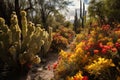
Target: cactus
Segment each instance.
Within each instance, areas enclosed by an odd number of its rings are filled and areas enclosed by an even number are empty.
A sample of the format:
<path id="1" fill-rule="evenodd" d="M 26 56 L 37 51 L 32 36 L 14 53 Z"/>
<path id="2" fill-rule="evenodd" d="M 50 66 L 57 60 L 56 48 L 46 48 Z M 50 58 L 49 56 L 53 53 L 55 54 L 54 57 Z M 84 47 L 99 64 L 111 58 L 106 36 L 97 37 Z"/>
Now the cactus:
<path id="1" fill-rule="evenodd" d="M 49 50 L 52 40 L 52 29 L 53 28 L 49 27 L 49 36 L 47 32 L 45 32 L 45 40 L 44 38 L 45 44 L 43 45 L 45 52 L 45 53 Z"/>
<path id="2" fill-rule="evenodd" d="M 8 52 L 7 50 L 9 47 L 11 43 L 11 32 L 7 25 L 5 25 L 5 20 L 2 18 L 0 18 L 0 58 L 3 62 L 8 61 L 8 58 L 6 57 Z"/>
<path id="3" fill-rule="evenodd" d="M 21 14 L 21 18 L 22 28 L 22 32 L 23 40 L 27 35 L 27 23 L 26 12 L 25 11 L 21 11 L 20 14 Z"/>
<path id="4" fill-rule="evenodd" d="M 77 34 L 78 33 L 79 23 L 78 17 L 77 14 L 77 9 L 75 9 L 75 15 L 74 19 L 75 17 L 74 24 L 74 30 Z"/>
<path id="5" fill-rule="evenodd" d="M 19 27 L 18 22 L 17 16 L 15 12 L 14 11 L 11 15 L 11 23 L 10 28 L 11 32 L 12 36 L 11 34 L 12 40 L 12 44 L 16 43 L 17 41 L 17 46 L 20 47 L 16 50 L 19 51 L 20 51 L 21 45 L 21 31 Z"/>
<path id="6" fill-rule="evenodd" d="M 84 28 L 85 15 L 86 14 L 85 11 L 85 6 L 84 2 L 82 6 L 82 1 L 80 0 L 80 18 L 82 21 L 82 28 Z"/>
<path id="7" fill-rule="evenodd" d="M 36 27 L 34 23 L 30 22 L 27 25 L 26 13 L 25 11 L 21 11 L 21 15 L 22 19 L 21 23 L 22 25 L 22 31 L 20 28 L 18 24 L 18 21 L 16 13 L 14 11 L 11 15 L 11 23 L 10 28 L 5 24 L 5 20 L 2 18 L 0 18 L 0 49 L 1 53 L 0 54 L 0 58 L 3 62 L 8 64 L 10 66 L 14 67 L 14 69 L 22 69 L 22 71 L 26 71 L 26 67 L 30 67 L 30 65 L 34 64 L 38 64 L 41 60 L 39 56 L 38 56 L 41 50 L 42 45 L 44 48 L 44 53 L 45 51 L 44 55 L 49 50 L 52 40 L 52 28 L 49 28 L 49 33 L 43 29 L 42 29 L 38 26 Z M 23 37 L 23 39 L 21 39 L 21 38 L 21 33 Z"/>

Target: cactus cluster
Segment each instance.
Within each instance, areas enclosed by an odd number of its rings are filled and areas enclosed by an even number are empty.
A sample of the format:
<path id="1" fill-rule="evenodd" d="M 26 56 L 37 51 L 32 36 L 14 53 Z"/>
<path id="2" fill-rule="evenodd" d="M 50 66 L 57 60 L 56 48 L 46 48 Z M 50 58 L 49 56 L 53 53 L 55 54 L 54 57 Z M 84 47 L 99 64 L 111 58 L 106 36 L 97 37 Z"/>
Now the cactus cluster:
<path id="1" fill-rule="evenodd" d="M 39 59 L 38 55 L 40 52 L 42 46 L 44 49 L 45 54 L 49 49 L 52 41 L 52 28 L 49 28 L 49 33 L 43 29 L 40 28 L 40 26 L 37 26 L 36 28 L 35 24 L 29 21 L 30 22 L 27 22 L 26 13 L 25 11 L 21 11 L 21 20 L 22 28 L 21 30 L 18 24 L 18 21 L 16 13 L 14 11 L 11 15 L 11 24 L 9 28 L 5 23 L 5 20 L 2 18 L 0 18 L 0 49 L 1 53 L 0 54 L 0 58 L 3 62 L 8 63 L 18 64 L 18 63 L 22 65 L 27 64 L 33 64 L 41 62 L 40 61 L 40 57 Z"/>

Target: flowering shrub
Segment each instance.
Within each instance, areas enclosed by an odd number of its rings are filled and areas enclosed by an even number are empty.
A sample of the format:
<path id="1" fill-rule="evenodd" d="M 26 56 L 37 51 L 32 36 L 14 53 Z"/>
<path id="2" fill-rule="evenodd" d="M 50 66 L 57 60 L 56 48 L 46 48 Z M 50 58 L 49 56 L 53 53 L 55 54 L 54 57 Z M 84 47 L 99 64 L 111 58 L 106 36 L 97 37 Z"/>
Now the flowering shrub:
<path id="1" fill-rule="evenodd" d="M 70 42 L 74 39 L 75 35 L 75 32 L 71 29 L 69 29 L 65 27 L 61 26 L 58 30 L 58 33 L 60 33 L 60 35 L 68 39 L 68 42 Z"/>
<path id="2" fill-rule="evenodd" d="M 60 53 L 60 58 L 58 61 L 58 63 L 54 73 L 55 75 L 56 80 L 62 79 L 67 80 L 112 80 L 117 80 L 117 77 L 120 76 L 119 74 L 120 72 L 120 52 L 120 39 L 119 34 L 120 36 L 119 30 L 111 30 L 108 25 L 107 28 L 101 28 L 97 27 L 92 29 L 91 31 L 86 34 L 82 33 L 77 36 L 76 41 L 75 40 L 76 45 L 73 51 L 69 52 L 66 52 L 62 50 Z M 103 34 L 103 29 L 108 30 L 110 31 L 108 32 L 106 31 L 105 30 Z M 110 33 L 112 34 L 109 34 Z"/>
<path id="3" fill-rule="evenodd" d="M 58 31 L 53 33 L 53 41 L 51 47 L 52 51 L 57 51 L 58 52 L 62 49 L 66 50 L 65 49 L 67 48 L 71 41 L 73 41 L 75 35 L 74 31 L 73 31 L 70 29 L 64 28 L 66 27 L 61 26 L 58 30 Z"/>
<path id="4" fill-rule="evenodd" d="M 66 49 L 69 43 L 68 44 L 68 39 L 62 36 L 58 33 L 53 33 L 53 40 L 51 46 L 52 51 L 57 51 L 57 52 L 61 50 L 62 49 Z"/>

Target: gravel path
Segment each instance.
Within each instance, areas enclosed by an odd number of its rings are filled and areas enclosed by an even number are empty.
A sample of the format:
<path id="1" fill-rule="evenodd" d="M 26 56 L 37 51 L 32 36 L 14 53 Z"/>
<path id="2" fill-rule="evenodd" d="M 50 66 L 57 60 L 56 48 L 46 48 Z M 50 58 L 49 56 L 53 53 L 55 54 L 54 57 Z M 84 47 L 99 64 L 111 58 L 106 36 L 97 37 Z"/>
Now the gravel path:
<path id="1" fill-rule="evenodd" d="M 27 80 L 50 80 L 54 78 L 54 76 L 53 69 L 49 70 L 48 69 L 48 65 L 52 67 L 52 64 L 57 61 L 58 57 L 58 54 L 54 53 L 50 54 L 52 53 L 50 53 L 47 58 L 45 62 L 47 63 L 43 63 L 34 67 L 33 67 L 28 76 Z"/>

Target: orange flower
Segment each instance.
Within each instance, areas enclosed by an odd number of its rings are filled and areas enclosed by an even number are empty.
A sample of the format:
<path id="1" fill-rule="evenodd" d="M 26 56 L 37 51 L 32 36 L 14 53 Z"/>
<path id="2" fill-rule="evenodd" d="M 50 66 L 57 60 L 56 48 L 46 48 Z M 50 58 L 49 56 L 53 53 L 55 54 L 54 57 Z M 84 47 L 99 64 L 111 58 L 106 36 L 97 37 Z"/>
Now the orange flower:
<path id="1" fill-rule="evenodd" d="M 99 52 L 99 50 L 94 50 L 94 52 L 93 50 L 94 54 L 98 54 Z"/>
<path id="2" fill-rule="evenodd" d="M 110 49 L 113 51 L 111 52 L 117 52 L 117 49 L 115 48 Z"/>

